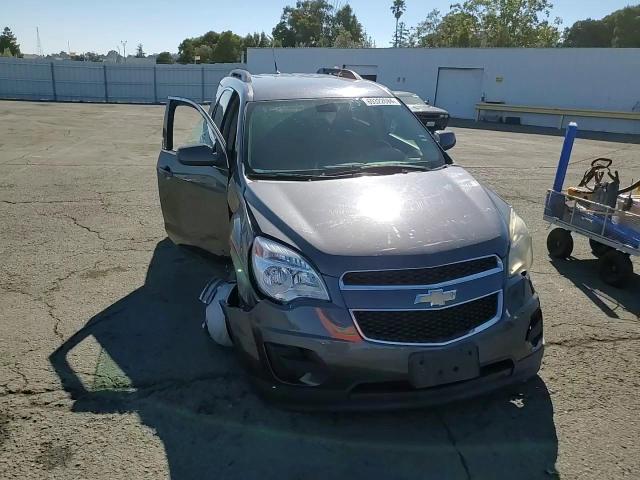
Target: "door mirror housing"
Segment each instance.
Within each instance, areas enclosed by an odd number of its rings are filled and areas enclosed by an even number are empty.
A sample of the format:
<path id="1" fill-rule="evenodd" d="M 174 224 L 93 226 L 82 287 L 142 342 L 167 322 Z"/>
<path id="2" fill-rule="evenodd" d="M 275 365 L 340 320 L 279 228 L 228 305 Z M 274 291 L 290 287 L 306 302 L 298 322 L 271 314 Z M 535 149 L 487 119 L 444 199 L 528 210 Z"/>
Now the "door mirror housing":
<path id="1" fill-rule="evenodd" d="M 450 131 L 441 130 L 435 132 L 434 136 L 436 140 L 440 145 L 442 149 L 446 151 L 449 150 L 455 146 L 457 142 L 456 137 L 454 132 Z"/>
<path id="2" fill-rule="evenodd" d="M 198 144 L 194 145 L 189 145 L 178 148 L 177 152 L 177 159 L 181 164 L 191 166 L 206 166 L 223 167 L 222 162 L 218 154 L 208 144 Z"/>

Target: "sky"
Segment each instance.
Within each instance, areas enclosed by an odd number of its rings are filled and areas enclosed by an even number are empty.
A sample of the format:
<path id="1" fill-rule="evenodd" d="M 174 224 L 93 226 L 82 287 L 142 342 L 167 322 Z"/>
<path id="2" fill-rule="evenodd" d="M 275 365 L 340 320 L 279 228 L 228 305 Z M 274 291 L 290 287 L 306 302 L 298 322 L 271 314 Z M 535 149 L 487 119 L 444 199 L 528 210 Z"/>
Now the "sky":
<path id="1" fill-rule="evenodd" d="M 265 31 L 268 35 L 279 20 L 283 7 L 294 4 L 296 0 L 184 0 L 180 1 L 158 0 L 111 0 L 107 1 L 67 0 L 16 0 L 5 4 L 1 10 L 0 29 L 9 26 L 17 37 L 23 53 L 37 53 L 36 26 L 39 30 L 44 54 L 68 51 L 68 44 L 73 52 L 95 51 L 102 54 L 115 49 L 125 40 L 127 53 L 133 53 L 137 44 L 142 43 L 146 53 L 157 53 L 163 51 L 177 52 L 179 43 L 185 38 L 198 36 L 210 30 L 219 31 L 230 30 L 242 35 L 257 31 Z M 391 40 L 395 21 L 389 9 L 392 0 L 328 0 L 335 4 L 349 3 L 369 35 L 373 37 L 377 47 L 388 47 Z M 554 5 L 552 17 L 562 17 L 564 26 L 571 26 L 575 21 L 589 17 L 599 19 L 613 11 L 640 0 L 551 0 Z M 407 10 L 402 19 L 410 26 L 417 24 L 435 7 L 445 14 L 456 0 L 406 0 Z"/>

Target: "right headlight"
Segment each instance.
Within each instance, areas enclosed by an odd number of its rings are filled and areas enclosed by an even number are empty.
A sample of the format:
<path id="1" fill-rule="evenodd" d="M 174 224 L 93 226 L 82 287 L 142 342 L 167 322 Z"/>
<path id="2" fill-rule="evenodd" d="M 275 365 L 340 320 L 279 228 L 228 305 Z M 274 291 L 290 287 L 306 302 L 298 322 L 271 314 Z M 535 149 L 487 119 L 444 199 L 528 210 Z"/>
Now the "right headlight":
<path id="1" fill-rule="evenodd" d="M 286 246 L 262 237 L 256 237 L 253 244 L 252 253 L 252 263 L 254 277 L 259 288 L 265 295 L 279 301 L 288 302 L 297 298 L 311 298 L 325 300 L 329 300 L 329 296 L 325 285 L 317 271 L 300 255 Z"/>
<path id="2" fill-rule="evenodd" d="M 532 240 L 526 225 L 520 216 L 511 208 L 509 224 L 510 244 L 508 263 L 508 267 L 509 275 L 512 276 L 527 271 L 531 268 L 533 261 L 533 255 Z"/>

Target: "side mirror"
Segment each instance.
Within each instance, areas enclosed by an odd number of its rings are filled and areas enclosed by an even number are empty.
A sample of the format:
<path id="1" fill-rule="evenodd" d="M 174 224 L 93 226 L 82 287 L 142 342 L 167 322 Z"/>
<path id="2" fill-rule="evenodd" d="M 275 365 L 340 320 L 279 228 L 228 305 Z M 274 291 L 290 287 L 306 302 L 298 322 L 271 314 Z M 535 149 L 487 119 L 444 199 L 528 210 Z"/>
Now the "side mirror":
<path id="1" fill-rule="evenodd" d="M 178 148 L 177 153 L 177 159 L 181 164 L 191 166 L 220 166 L 218 155 L 209 145 L 203 144 L 197 144 L 195 145 L 189 145 Z"/>
<path id="2" fill-rule="evenodd" d="M 434 136 L 437 142 L 439 143 L 443 150 L 447 151 L 455 146 L 457 142 L 456 137 L 454 132 L 450 131 L 441 130 L 435 132 Z"/>

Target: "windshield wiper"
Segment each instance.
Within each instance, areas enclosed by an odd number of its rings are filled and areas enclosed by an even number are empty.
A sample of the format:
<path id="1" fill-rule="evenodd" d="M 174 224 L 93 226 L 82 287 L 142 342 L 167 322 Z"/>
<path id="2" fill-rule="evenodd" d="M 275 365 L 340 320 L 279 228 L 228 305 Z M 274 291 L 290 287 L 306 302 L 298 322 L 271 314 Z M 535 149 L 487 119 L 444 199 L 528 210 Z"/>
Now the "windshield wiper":
<path id="1" fill-rule="evenodd" d="M 329 172 L 322 175 L 330 177 L 343 176 L 351 176 L 363 174 L 368 174 L 381 175 L 397 173 L 408 173 L 414 171 L 429 171 L 433 169 L 424 165 L 420 165 L 404 163 L 380 163 L 376 164 L 358 163 L 344 164 L 325 167 Z"/>
<path id="2" fill-rule="evenodd" d="M 256 179 L 266 179 L 289 180 L 294 180 L 301 181 L 310 180 L 318 178 L 323 178 L 317 175 L 307 174 L 292 173 L 280 172 L 265 172 L 255 173 L 249 173 L 249 178 Z"/>

